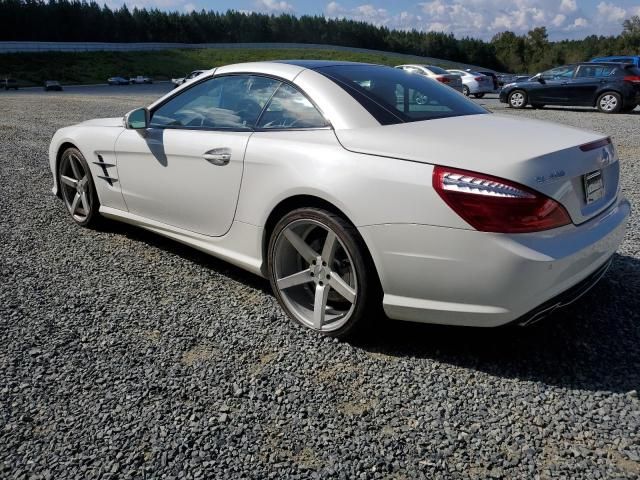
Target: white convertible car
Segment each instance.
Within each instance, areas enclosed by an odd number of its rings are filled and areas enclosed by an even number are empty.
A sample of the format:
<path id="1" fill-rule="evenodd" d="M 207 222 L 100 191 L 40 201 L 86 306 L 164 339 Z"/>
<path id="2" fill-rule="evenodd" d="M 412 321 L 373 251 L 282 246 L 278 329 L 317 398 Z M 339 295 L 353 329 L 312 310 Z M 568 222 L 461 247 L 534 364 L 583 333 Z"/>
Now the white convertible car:
<path id="1" fill-rule="evenodd" d="M 101 216 L 140 226 L 189 245 L 269 279 L 281 307 L 302 326 L 341 338 L 363 329 L 380 305 L 391 319 L 486 327 L 516 322 L 525 325 L 578 298 L 603 276 L 624 236 L 630 205 L 620 192 L 618 159 L 611 141 L 605 136 L 564 126 L 491 114 L 454 90 L 423 77 L 389 67 L 345 62 L 286 61 L 237 64 L 211 70 L 146 107 L 135 110 L 123 117 L 92 120 L 57 131 L 49 151 L 55 194 L 61 197 L 76 224 L 92 227 Z"/>

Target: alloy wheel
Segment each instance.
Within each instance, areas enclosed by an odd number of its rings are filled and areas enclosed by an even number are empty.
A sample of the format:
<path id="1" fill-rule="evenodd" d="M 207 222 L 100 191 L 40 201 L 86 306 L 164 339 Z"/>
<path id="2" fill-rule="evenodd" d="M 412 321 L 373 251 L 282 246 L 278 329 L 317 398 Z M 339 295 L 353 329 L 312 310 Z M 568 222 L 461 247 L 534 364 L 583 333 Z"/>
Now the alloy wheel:
<path id="1" fill-rule="evenodd" d="M 606 94 L 601 97 L 600 102 L 600 106 L 603 111 L 609 112 L 613 111 L 617 108 L 618 104 L 618 100 L 615 95 L 610 94 Z"/>
<path id="2" fill-rule="evenodd" d="M 69 152 L 63 156 L 61 160 L 60 173 L 60 180 L 63 199 L 68 210 L 76 221 L 81 223 L 86 221 L 91 211 L 90 177 L 83 164 L 75 153 Z"/>
<path id="3" fill-rule="evenodd" d="M 510 97 L 510 104 L 514 107 L 519 108 L 523 106 L 525 101 L 525 99 L 524 95 L 520 92 L 514 92 Z"/>
<path id="4" fill-rule="evenodd" d="M 283 302 L 294 317 L 305 326 L 318 331 L 331 332 L 340 329 L 350 320 L 355 309 L 358 292 L 358 281 L 355 266 L 350 253 L 338 236 L 330 227 L 316 220 L 310 219 L 295 220 L 284 227 L 276 237 L 273 259 L 275 285 Z"/>

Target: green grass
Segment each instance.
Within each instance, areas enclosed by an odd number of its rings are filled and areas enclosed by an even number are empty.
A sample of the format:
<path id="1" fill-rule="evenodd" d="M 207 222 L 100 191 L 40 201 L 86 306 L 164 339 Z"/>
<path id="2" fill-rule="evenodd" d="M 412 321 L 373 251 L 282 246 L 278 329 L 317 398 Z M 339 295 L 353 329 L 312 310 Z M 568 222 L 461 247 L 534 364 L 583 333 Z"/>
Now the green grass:
<path id="1" fill-rule="evenodd" d="M 9 76 L 17 79 L 22 85 L 35 84 L 39 85 L 46 80 L 57 80 L 66 84 L 78 84 L 105 83 L 108 77 L 116 75 L 130 76 L 141 75 L 149 76 L 156 80 L 164 80 L 181 76 L 195 69 L 204 69 L 226 64 L 251 61 L 282 59 L 317 59 L 354 61 L 392 65 L 400 63 L 423 62 L 419 57 L 411 58 L 397 56 L 391 53 L 383 54 L 358 53 L 345 51 L 298 48 L 296 49 L 194 49 L 134 52 L 53 52 L 0 54 L 0 79 Z M 439 62 L 440 66 L 456 66 L 453 62 Z"/>

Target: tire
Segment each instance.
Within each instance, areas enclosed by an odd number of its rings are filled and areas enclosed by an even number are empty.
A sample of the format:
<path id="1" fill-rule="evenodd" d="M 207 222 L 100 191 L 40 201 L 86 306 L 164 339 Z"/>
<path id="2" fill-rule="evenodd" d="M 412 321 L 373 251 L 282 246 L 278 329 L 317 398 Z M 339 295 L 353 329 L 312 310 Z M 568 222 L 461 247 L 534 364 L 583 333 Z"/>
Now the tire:
<path id="1" fill-rule="evenodd" d="M 99 213 L 100 205 L 89 166 L 81 152 L 75 148 L 69 148 L 62 153 L 58 165 L 58 182 L 60 193 L 66 208 L 74 222 L 81 226 L 89 228 L 95 228 L 102 222 Z M 86 203 L 90 204 L 87 209 Z M 77 185 L 80 179 L 81 184 Z"/>
<path id="2" fill-rule="evenodd" d="M 474 96 L 476 99 L 480 99 L 484 97 L 486 95 L 483 93 L 478 93 L 474 94 Z"/>
<path id="3" fill-rule="evenodd" d="M 608 91 L 601 94 L 598 98 L 596 104 L 597 109 L 601 112 L 610 114 L 620 112 L 622 108 L 622 100 L 620 94 L 612 91 Z"/>
<path id="4" fill-rule="evenodd" d="M 531 104 L 531 107 L 534 109 L 542 109 L 546 106 L 542 104 Z"/>
<path id="5" fill-rule="evenodd" d="M 343 339 L 354 337 L 367 322 L 368 313 L 382 305 L 378 278 L 365 245 L 355 228 L 340 216 L 319 208 L 300 208 L 287 213 L 275 226 L 269 240 L 268 253 L 268 274 L 271 285 L 278 302 L 290 318 L 308 328 L 327 336 Z"/>
<path id="6" fill-rule="evenodd" d="M 637 104 L 633 104 L 629 105 L 625 105 L 621 110 L 623 113 L 629 113 L 633 111 L 636 108 Z"/>
<path id="7" fill-rule="evenodd" d="M 508 96 L 507 100 L 509 107 L 519 109 L 525 108 L 527 104 L 527 95 L 525 91 L 521 90 L 513 90 Z"/>
<path id="8" fill-rule="evenodd" d="M 468 86 L 465 85 L 464 84 L 462 93 L 466 96 L 470 96 L 470 91 L 468 87 Z"/>

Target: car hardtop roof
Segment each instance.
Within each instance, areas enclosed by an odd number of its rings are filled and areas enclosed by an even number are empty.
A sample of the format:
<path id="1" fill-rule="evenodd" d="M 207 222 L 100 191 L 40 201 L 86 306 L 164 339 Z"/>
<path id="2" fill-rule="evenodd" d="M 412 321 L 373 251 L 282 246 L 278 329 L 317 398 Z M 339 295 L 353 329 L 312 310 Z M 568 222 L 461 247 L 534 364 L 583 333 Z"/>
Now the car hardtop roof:
<path id="1" fill-rule="evenodd" d="M 589 61 L 585 62 L 581 62 L 575 65 L 594 64 L 612 65 L 627 64 L 627 63 L 632 64 L 629 62 L 625 62 L 607 61 Z"/>
<path id="2" fill-rule="evenodd" d="M 329 60 L 295 59 L 290 60 L 275 60 L 271 63 L 281 63 L 293 65 L 313 70 L 316 69 L 325 67 L 349 65 L 353 66 L 360 65 L 368 65 L 385 66 L 376 64 L 363 62 L 342 61 L 336 60 Z"/>

